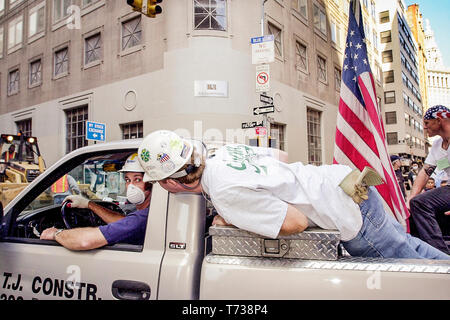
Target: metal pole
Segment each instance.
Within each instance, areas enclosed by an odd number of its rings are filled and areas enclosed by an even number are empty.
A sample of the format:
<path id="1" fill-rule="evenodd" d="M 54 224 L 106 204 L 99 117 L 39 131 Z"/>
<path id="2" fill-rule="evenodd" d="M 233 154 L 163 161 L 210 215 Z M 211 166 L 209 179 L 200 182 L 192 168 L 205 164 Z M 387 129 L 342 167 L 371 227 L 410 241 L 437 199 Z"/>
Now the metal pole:
<path id="1" fill-rule="evenodd" d="M 263 126 L 266 130 L 266 134 L 262 140 L 262 147 L 269 147 L 269 139 L 268 139 L 270 132 L 270 123 L 268 122 L 268 118 L 267 114 L 263 114 Z M 264 5 L 267 0 L 262 0 L 262 3 L 261 8 L 262 6 L 261 15 L 261 36 L 264 36 L 265 15 Z M 262 93 L 266 95 L 266 91 Z"/>

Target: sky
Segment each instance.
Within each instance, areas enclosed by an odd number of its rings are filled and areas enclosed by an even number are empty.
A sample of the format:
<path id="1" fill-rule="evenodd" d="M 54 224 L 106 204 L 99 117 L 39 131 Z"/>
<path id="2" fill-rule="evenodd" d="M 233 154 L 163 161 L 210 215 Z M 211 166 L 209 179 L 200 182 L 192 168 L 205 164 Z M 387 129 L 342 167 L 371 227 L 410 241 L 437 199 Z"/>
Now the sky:
<path id="1" fill-rule="evenodd" d="M 426 25 L 425 23 L 426 19 L 430 19 L 430 24 L 435 34 L 436 42 L 442 54 L 444 64 L 446 67 L 450 67 L 450 41 L 448 41 L 448 34 L 450 26 L 449 18 L 450 6 L 450 0 L 405 0 L 406 6 L 413 4 L 419 4 L 419 10 L 422 14 L 424 21 L 424 28 Z"/>

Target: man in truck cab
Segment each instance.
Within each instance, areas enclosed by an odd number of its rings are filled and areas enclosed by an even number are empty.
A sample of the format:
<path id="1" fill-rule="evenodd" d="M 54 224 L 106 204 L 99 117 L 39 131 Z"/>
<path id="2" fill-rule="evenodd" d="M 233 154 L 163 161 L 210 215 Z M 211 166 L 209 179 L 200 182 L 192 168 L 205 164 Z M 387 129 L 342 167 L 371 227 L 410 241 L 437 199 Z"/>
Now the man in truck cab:
<path id="1" fill-rule="evenodd" d="M 88 250 L 118 243 L 124 243 L 142 245 L 144 241 L 149 208 L 151 196 L 152 184 L 143 181 L 144 171 L 137 160 L 137 153 L 133 153 L 126 161 L 123 167 L 120 171 L 124 172 L 127 191 L 127 201 L 136 205 L 136 211 L 125 216 L 101 206 L 79 195 L 70 195 L 65 198 L 63 202 L 70 201 L 72 208 L 81 208 L 90 209 L 104 221 L 106 225 L 95 227 L 64 229 L 49 228 L 43 231 L 40 238 L 47 240 L 55 240 L 65 247 L 72 250 Z"/>
<path id="2" fill-rule="evenodd" d="M 162 187 L 170 192 L 190 192 L 208 194 L 220 217 L 215 219 L 214 224 L 230 225 L 271 238 L 302 232 L 308 227 L 315 226 L 325 229 L 339 230 L 344 247 L 352 256 L 396 258 L 423 258 L 448 260 L 450 257 L 417 238 L 410 236 L 390 214 L 386 213 L 376 189 L 355 183 L 358 173 L 347 166 L 341 165 L 306 166 L 299 162 L 290 164 L 279 161 L 287 158 L 287 154 L 274 149 L 253 147 L 237 144 L 226 145 L 216 151 L 214 156 L 204 160 L 204 153 L 187 140 L 170 131 L 160 130 L 149 134 L 143 141 L 138 150 L 139 161 L 145 170 L 144 181 L 158 182 Z"/>

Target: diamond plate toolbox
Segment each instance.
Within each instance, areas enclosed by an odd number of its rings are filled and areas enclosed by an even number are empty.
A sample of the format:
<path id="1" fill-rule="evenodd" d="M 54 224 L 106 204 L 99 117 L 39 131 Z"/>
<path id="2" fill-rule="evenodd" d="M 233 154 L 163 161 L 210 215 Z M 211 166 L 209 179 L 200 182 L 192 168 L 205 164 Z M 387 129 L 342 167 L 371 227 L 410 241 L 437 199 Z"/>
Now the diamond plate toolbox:
<path id="1" fill-rule="evenodd" d="M 209 233 L 212 237 L 212 254 L 218 255 L 256 257 L 265 257 L 316 260 L 338 260 L 338 248 L 340 241 L 340 233 L 335 230 L 326 230 L 315 228 L 308 229 L 301 233 L 287 236 L 281 236 L 276 239 L 267 239 L 262 236 L 230 226 L 213 226 L 209 228 Z"/>

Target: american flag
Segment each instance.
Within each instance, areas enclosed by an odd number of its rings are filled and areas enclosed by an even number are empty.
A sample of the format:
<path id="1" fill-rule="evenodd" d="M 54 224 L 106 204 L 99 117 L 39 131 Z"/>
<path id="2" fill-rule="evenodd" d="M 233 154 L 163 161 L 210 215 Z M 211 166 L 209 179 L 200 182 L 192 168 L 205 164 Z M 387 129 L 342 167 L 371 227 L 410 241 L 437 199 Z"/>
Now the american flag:
<path id="1" fill-rule="evenodd" d="M 359 0 L 352 0 L 350 7 L 348 31 L 343 67 L 338 116 L 335 142 L 334 163 L 348 165 L 361 171 L 367 166 L 372 168 L 378 172 L 385 183 L 376 187 L 379 193 L 397 220 L 409 231 L 408 217 L 409 213 L 394 172 L 387 149 L 384 126 L 380 110 L 378 105 L 374 79 L 368 59 L 363 20 Z"/>
<path id="2" fill-rule="evenodd" d="M 160 162 L 161 163 L 168 161 L 170 158 L 167 154 L 163 153 L 164 154 L 159 154 L 158 157 L 158 159 Z"/>

